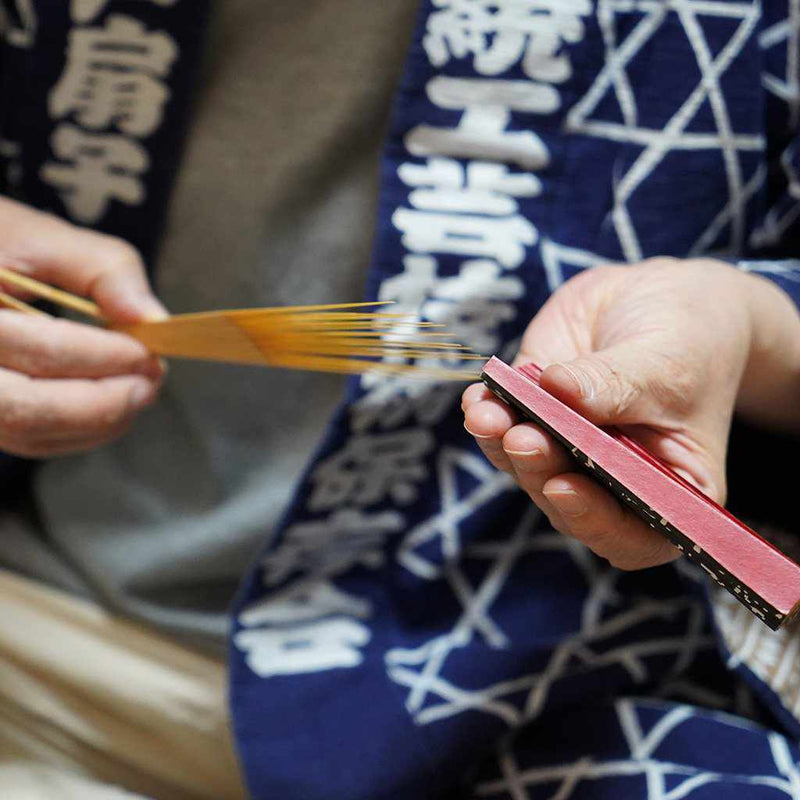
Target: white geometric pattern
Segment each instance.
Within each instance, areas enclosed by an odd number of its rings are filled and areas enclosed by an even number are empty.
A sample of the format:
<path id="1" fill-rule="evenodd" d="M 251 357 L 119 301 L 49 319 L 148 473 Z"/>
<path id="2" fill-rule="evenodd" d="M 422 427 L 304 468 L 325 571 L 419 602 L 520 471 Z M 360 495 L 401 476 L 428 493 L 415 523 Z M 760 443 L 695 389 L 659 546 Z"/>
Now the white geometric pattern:
<path id="1" fill-rule="evenodd" d="M 762 625 L 753 624 L 752 615 L 739 613 L 736 601 L 720 592 L 713 591 L 713 610 L 718 627 L 731 654 L 728 660 L 728 666 L 733 669 L 744 663 L 776 694 L 787 711 L 800 720 L 800 623 L 790 623 L 775 632 Z"/>
<path id="2" fill-rule="evenodd" d="M 572 108 L 567 116 L 566 128 L 569 132 L 641 145 L 644 149 L 623 172 L 614 178 L 614 198 L 611 219 L 625 257 L 630 262 L 641 261 L 644 253 L 630 210 L 630 204 L 636 192 L 670 152 L 677 150 L 719 150 L 723 157 L 727 179 L 729 200 L 727 215 L 731 230 L 730 247 L 738 252 L 744 243 L 746 201 L 754 190 L 750 182 L 746 185 L 739 156 L 742 152 L 763 150 L 765 144 L 763 136 L 734 132 L 719 81 L 749 40 L 760 18 L 760 5 L 754 2 L 726 2 L 722 0 L 637 0 L 598 0 L 597 15 L 606 48 L 605 63 L 587 93 Z M 701 79 L 662 129 L 647 128 L 638 123 L 639 113 L 626 68 L 669 18 L 679 20 L 695 58 Z M 714 58 L 704 32 L 703 21 L 714 16 L 740 20 L 728 42 Z M 594 119 L 592 115 L 609 90 L 613 92 L 622 111 L 623 123 Z M 707 133 L 688 132 L 688 127 L 707 99 L 710 103 L 716 131 Z M 623 13 L 629 16 L 633 12 L 641 14 L 641 19 L 622 41 L 617 41 L 616 15 Z"/>
<path id="3" fill-rule="evenodd" d="M 448 403 L 435 404 L 423 392 L 390 408 L 387 393 L 369 398 L 376 402 L 356 427 L 365 442 L 373 425 L 385 433 L 412 420 L 416 427 L 400 434 L 427 432 L 432 438 L 416 452 L 419 480 L 433 472 L 436 486 L 420 494 L 422 521 L 414 505 L 418 495 L 391 499 L 402 506 L 403 540 L 387 552 L 423 598 L 429 586 L 437 604 L 430 618 L 401 632 L 400 645 L 382 652 L 386 674 L 403 694 L 406 711 L 417 726 L 443 724 L 431 737 L 473 722 L 516 730 L 548 713 L 578 680 L 621 680 L 623 690 L 645 685 L 650 701 L 618 701 L 615 719 L 628 752 L 608 761 L 584 755 L 569 763 L 525 768 L 516 763 L 512 741 L 500 755 L 501 778 L 479 784 L 480 796 L 508 795 L 514 799 L 566 800 L 593 782 L 623 776 L 641 776 L 650 800 L 682 800 L 715 783 L 760 785 L 800 800 L 800 776 L 785 738 L 773 734 L 767 738 L 776 773 L 762 776 L 721 774 L 659 758 L 659 747 L 698 714 L 691 706 L 659 705 L 657 700 L 676 696 L 713 708 L 755 709 L 750 691 L 705 684 L 689 669 L 699 654 L 716 654 L 718 639 L 710 630 L 704 604 L 688 591 L 655 598 L 646 577 L 638 583 L 594 556 L 583 546 L 544 527 L 540 511 L 532 505 L 504 530 L 490 528 L 501 497 L 510 513 L 520 508 L 509 495 L 517 491 L 513 481 L 466 447 L 432 441 Z M 703 208 L 699 234 L 690 255 L 719 250 L 743 251 L 749 226 L 748 205 L 774 177 L 761 154 L 767 144 L 763 135 L 735 128 L 720 83 L 757 30 L 762 6 L 755 0 L 596 0 L 597 21 L 605 48 L 605 62 L 582 97 L 566 113 L 566 133 L 628 145 L 633 157 L 613 172 L 611 225 L 627 261 L 639 261 L 648 247 L 645 229 L 637 230 L 639 191 L 675 151 L 711 151 L 723 166 L 727 196 L 710 195 L 718 207 Z M 439 254 L 463 256 L 477 239 L 474 219 L 458 230 L 450 216 L 473 209 L 477 194 L 466 178 L 486 170 L 453 171 L 451 162 L 430 160 L 426 168 L 401 166 L 405 186 L 413 188 L 414 215 L 394 224 L 405 236 L 407 275 L 386 277 L 382 286 L 393 291 L 410 277 L 425 288 L 453 280 L 449 273 L 439 275 Z M 650 122 L 631 76 L 635 61 L 668 23 L 698 72 L 693 84 L 685 86 L 663 127 Z M 520 586 L 533 558 L 546 564 L 536 575 L 558 574 L 565 582 L 561 627 L 549 641 L 532 643 L 519 632 L 505 602 Z M 360 666 L 372 636 L 373 602 L 333 593 L 325 586 L 328 618 L 316 622 L 308 641 L 319 627 L 336 646 L 334 668 Z M 537 228 L 512 255 L 487 273 L 493 286 L 506 268 L 517 270 L 536 245 L 551 293 L 577 272 L 606 260 L 588 249 L 558 244 Z M 790 0 L 787 21 L 766 29 L 758 41 L 763 50 L 786 45 L 792 65 L 786 75 L 766 75 L 767 90 L 788 104 L 791 118 L 796 120 L 799 0 Z M 776 207 L 761 229 L 762 242 L 773 243 L 800 214 L 800 189 L 793 150 L 786 150 L 782 163 L 792 205 Z M 369 510 L 397 490 L 396 468 L 380 470 L 381 492 L 361 493 L 350 499 Z M 781 685 L 795 698 L 797 641 L 791 642 L 788 655 L 772 659 Z M 264 670 L 272 670 L 280 647 L 296 658 L 299 642 L 270 633 Z M 799 277 L 798 262 L 741 263 L 742 270 L 771 271 L 791 280 Z M 506 191 L 507 197 L 488 196 L 485 216 L 518 210 L 516 194 Z M 664 710 L 660 720 L 648 730 L 638 714 L 644 708 Z M 445 213 L 453 224 L 455 245 L 439 226 L 431 239 L 429 226 L 441 223 Z M 373 482 L 376 460 L 368 453 L 358 464 Z M 469 301 L 484 290 L 475 285 L 447 300 Z M 498 81 L 461 80 L 460 86 L 497 89 Z M 301 664 L 306 672 L 331 668 L 321 658 Z M 748 728 L 742 720 L 715 714 L 720 724 Z M 613 96 L 622 117 L 603 118 Z M 438 169 L 447 180 L 436 188 L 431 179 Z M 514 649 L 529 646 L 534 653 L 528 660 Z M 335 497 L 324 510 L 341 507 L 342 499 Z M 350 617 L 346 631 L 336 614 Z M 476 263 L 462 262 L 460 276 Z M 708 25 L 725 17 L 727 26 Z M 506 182 L 506 170 L 492 174 Z M 746 646 L 735 657 L 746 661 Z"/>
<path id="4" fill-rule="evenodd" d="M 785 73 L 779 76 L 765 72 L 761 79 L 764 88 L 786 103 L 789 109 L 789 127 L 795 129 L 800 121 L 800 0 L 788 0 L 787 17 L 763 31 L 759 37 L 759 45 L 763 51 L 786 44 Z"/>
<path id="5" fill-rule="evenodd" d="M 555 292 L 571 275 L 565 273 L 565 266 L 569 272 L 587 269 L 608 261 L 599 255 L 583 250 L 558 244 L 547 238 L 543 238 L 540 243 L 540 253 L 550 292 Z"/>
<path id="6" fill-rule="evenodd" d="M 617 664 L 639 683 L 650 677 L 647 657 L 667 654 L 675 657 L 667 682 L 686 669 L 699 649 L 713 648 L 715 639 L 703 632 L 704 610 L 694 601 L 684 596 L 660 601 L 649 599 L 623 605 L 615 589 L 621 573 L 593 556 L 585 547 L 569 537 L 538 530 L 542 514 L 533 506 L 509 535 L 500 530 L 498 539 L 462 546 L 458 523 L 513 487 L 511 480 L 471 453 L 444 449 L 437 463 L 441 502 L 440 513 L 409 531 L 398 554 L 399 562 L 421 579 L 436 580 L 444 576 L 462 608 L 451 629 L 414 648 L 393 648 L 385 656 L 388 675 L 407 690 L 406 707 L 417 724 L 429 724 L 472 710 L 503 720 L 511 729 L 536 717 L 545 707 L 551 688 L 562 678 L 576 672 L 585 673 Z M 567 553 L 584 577 L 587 588 L 579 630 L 554 648 L 544 669 L 477 689 L 458 686 L 445 675 L 448 657 L 480 638 L 489 649 L 501 650 L 510 643 L 504 630 L 492 619 L 492 608 L 519 560 L 535 551 Z M 688 612 L 688 623 L 681 636 L 649 640 L 617 648 L 612 642 L 625 631 L 647 622 Z M 456 471 L 465 470 L 480 482 L 463 497 L 458 497 Z M 477 585 L 470 584 L 465 567 L 475 561 L 489 562 L 489 568 Z M 443 562 L 425 559 L 416 549 L 439 539 Z"/>
<path id="7" fill-rule="evenodd" d="M 548 800 L 569 800 L 580 785 L 622 777 L 639 776 L 645 779 L 647 800 L 682 800 L 690 797 L 709 784 L 721 783 L 734 792 L 736 786 L 759 786 L 768 787 L 793 800 L 800 800 L 800 771 L 794 762 L 786 738 L 774 733 L 768 734 L 769 748 L 777 774 L 759 775 L 716 772 L 659 758 L 659 748 L 671 734 L 680 734 L 680 727 L 695 720 L 698 711 L 690 706 L 666 706 L 650 701 L 619 700 L 615 705 L 617 721 L 628 747 L 628 757 L 605 760 L 586 755 L 573 762 L 526 769 L 519 768 L 509 747 L 504 745 L 499 760 L 503 778 L 482 783 L 475 789 L 479 797 L 497 797 L 501 795 L 516 800 L 529 800 L 533 796 L 528 792 L 539 786 L 556 784 L 558 789 Z M 703 715 L 721 725 L 761 733 L 757 729 L 739 718 L 717 712 L 707 712 Z M 666 711 L 659 721 L 645 734 L 638 714 L 638 709 Z M 667 788 L 668 777 L 671 787 Z"/>
<path id="8" fill-rule="evenodd" d="M 759 45 L 767 58 L 773 49 L 785 49 L 784 58 L 777 58 L 778 63 L 785 64 L 783 73 L 779 75 L 766 71 L 762 74 L 762 86 L 787 107 L 788 130 L 797 134 L 800 123 L 800 0 L 786 0 L 786 18 L 775 23 L 760 33 Z M 767 213 L 763 222 L 750 236 L 749 245 L 754 249 L 778 245 L 789 227 L 800 218 L 800 183 L 795 164 L 797 145 L 795 141 L 781 154 L 780 165 L 787 181 L 787 191 Z"/>
<path id="9" fill-rule="evenodd" d="M 797 155 L 797 146 L 795 142 L 781 154 L 780 165 L 785 177 L 787 185 L 787 190 L 768 211 L 761 225 L 752 231 L 749 240 L 749 245 L 755 249 L 779 245 L 787 231 L 800 217 L 800 178 L 797 174 L 794 162 Z"/>

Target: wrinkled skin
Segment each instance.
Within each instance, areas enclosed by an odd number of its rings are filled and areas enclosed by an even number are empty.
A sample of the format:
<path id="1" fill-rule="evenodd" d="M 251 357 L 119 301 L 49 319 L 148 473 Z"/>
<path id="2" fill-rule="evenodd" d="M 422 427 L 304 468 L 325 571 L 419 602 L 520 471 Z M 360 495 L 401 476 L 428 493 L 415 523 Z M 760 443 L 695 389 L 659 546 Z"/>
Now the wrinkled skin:
<path id="1" fill-rule="evenodd" d="M 596 424 L 618 426 L 719 503 L 726 499 L 725 461 L 730 425 L 735 409 L 756 422 L 789 429 L 800 428 L 800 317 L 788 296 L 768 281 L 712 260 L 681 261 L 661 257 L 632 266 L 599 267 L 576 276 L 553 295 L 529 325 L 515 363 L 535 362 L 545 368 L 540 385 Z M 590 478 L 578 472 L 564 449 L 534 423 L 518 423 L 513 412 L 478 383 L 463 392 L 464 424 L 494 466 L 511 474 L 561 533 L 574 536 L 618 568 L 633 570 L 667 563 L 680 555 L 664 537 L 650 529 Z"/>
<path id="2" fill-rule="evenodd" d="M 69 321 L 28 316 L 12 310 L 0 310 L 0 451 L 28 457 L 45 457 L 79 452 L 104 444 L 123 434 L 141 410 L 155 401 L 164 373 L 163 365 L 140 344 L 128 336 Z M 119 239 L 76 227 L 57 218 L 0 197 L 0 265 L 95 300 L 108 321 L 125 323 L 164 318 L 166 313 L 151 291 L 137 250 Z M 0 283 L 0 289 L 11 295 L 15 290 Z"/>

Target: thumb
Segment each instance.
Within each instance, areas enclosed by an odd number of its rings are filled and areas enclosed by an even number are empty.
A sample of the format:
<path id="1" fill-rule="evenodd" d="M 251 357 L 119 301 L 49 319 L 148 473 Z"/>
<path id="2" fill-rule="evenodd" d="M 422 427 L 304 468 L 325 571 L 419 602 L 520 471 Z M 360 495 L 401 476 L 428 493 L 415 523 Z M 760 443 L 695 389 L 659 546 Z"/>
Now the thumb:
<path id="1" fill-rule="evenodd" d="M 664 374 L 659 368 L 659 359 L 639 341 L 631 340 L 570 361 L 551 364 L 543 371 L 540 381 L 541 387 L 597 425 L 641 423 L 652 412 L 654 400 L 660 406 L 659 401 L 670 393 L 659 389 L 663 384 Z"/>

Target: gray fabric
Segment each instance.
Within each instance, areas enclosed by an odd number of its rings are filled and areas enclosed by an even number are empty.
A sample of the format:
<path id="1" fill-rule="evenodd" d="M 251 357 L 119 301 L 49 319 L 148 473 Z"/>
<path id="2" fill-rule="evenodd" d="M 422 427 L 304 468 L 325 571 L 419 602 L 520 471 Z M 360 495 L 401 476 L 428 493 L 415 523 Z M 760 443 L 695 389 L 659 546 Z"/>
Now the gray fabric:
<path id="1" fill-rule="evenodd" d="M 378 154 L 394 88 L 402 63 L 417 0 L 387 3 L 370 0 L 225 0 L 217 4 L 195 121 L 174 197 L 159 270 L 159 293 L 173 312 L 229 307 L 347 301 L 360 298 L 370 249 L 377 192 Z M 225 610 L 247 564 L 271 535 L 301 471 L 340 396 L 343 381 L 338 377 L 173 361 L 163 397 L 121 442 L 86 455 L 54 461 L 40 471 L 35 487 L 40 529 L 14 527 L 14 538 L 0 536 L 0 561 L 28 574 L 89 594 L 115 609 L 157 625 L 202 647 L 221 646 L 226 628 Z"/>

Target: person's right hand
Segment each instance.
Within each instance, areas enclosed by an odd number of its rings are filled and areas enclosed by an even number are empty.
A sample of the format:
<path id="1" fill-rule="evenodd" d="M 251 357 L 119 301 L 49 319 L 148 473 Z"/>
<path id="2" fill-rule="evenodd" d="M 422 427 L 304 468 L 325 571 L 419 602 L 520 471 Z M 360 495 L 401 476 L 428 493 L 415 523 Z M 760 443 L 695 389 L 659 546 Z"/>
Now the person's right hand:
<path id="1" fill-rule="evenodd" d="M 127 430 L 137 413 L 155 400 L 163 377 L 163 366 L 140 342 L 122 334 L 71 321 L 39 317 L 0 309 L 0 451 L 27 457 L 47 457 L 84 451 L 115 439 Z M 138 251 L 121 240 L 85 229 L 0 197 L 0 265 L 94 300 L 109 322 L 127 323 L 165 318 L 167 313 L 151 292 Z M 10 294 L 14 290 L 0 284 L 0 288 Z"/>

